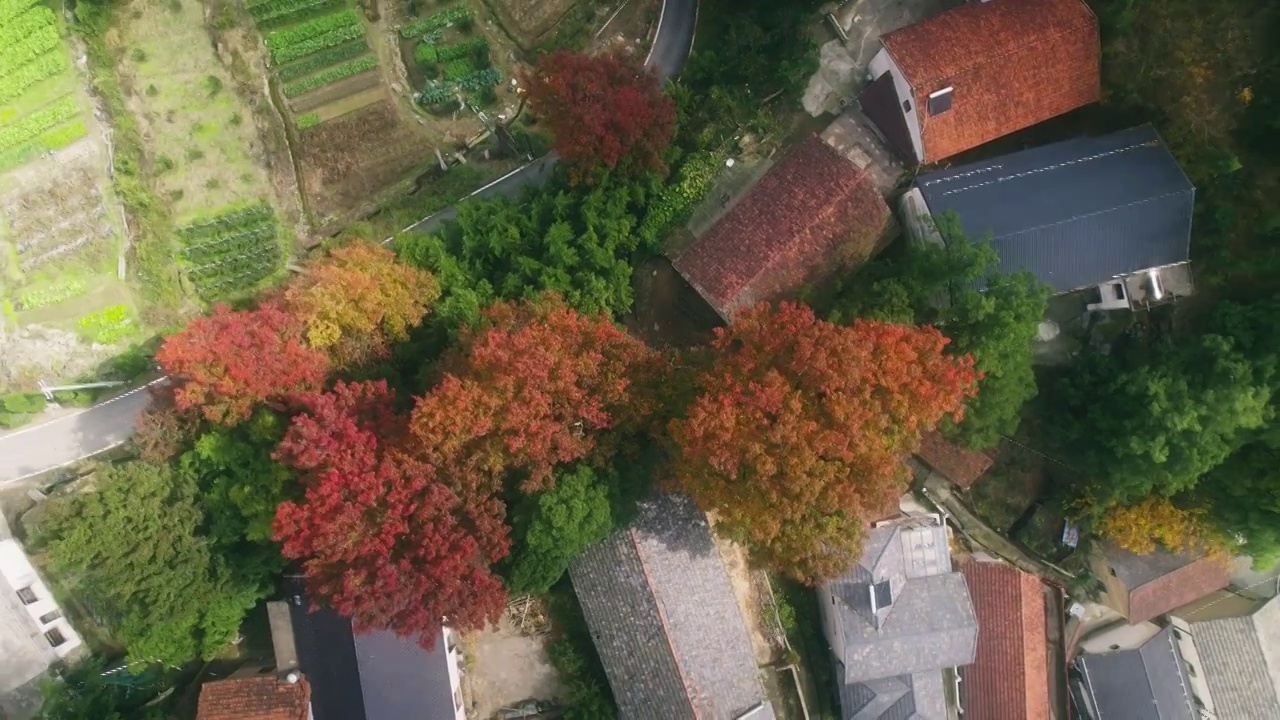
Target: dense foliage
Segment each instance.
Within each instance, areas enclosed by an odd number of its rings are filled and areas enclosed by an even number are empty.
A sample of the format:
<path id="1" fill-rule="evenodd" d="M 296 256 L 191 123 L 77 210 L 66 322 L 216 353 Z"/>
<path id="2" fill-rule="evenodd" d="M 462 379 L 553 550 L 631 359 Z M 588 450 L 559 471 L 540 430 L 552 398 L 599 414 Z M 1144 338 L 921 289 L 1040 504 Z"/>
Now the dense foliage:
<path id="1" fill-rule="evenodd" d="M 705 510 L 716 510 L 719 527 L 749 544 L 759 559 L 776 570 L 809 581 L 841 574 L 858 558 L 863 528 L 895 505 L 907 485 L 903 457 L 918 447 L 922 433 L 932 429 L 946 416 L 959 417 L 977 378 L 970 357 L 952 358 L 943 353 L 947 340 L 934 329 L 861 320 L 846 328 L 818 320 L 807 307 L 784 303 L 776 312 L 762 305 L 738 315 L 731 329 L 717 331 L 707 366 L 695 382 L 697 396 L 685 415 L 671 422 L 674 451 L 672 485 L 693 497 Z"/>
<path id="2" fill-rule="evenodd" d="M 942 245 L 909 246 L 904 256 L 874 262 L 860 269 L 841 283 L 833 303 L 832 320 L 837 322 L 865 318 L 895 322 L 933 325 L 951 340 L 947 349 L 951 355 L 970 355 L 982 376 L 978 394 L 967 401 L 964 419 L 959 425 L 945 423 L 949 434 L 975 450 L 994 447 L 1002 436 L 1012 435 L 1018 427 L 1021 407 L 1038 393 L 1032 366 L 1033 341 L 1051 290 L 1025 271 L 1010 275 L 998 272 L 998 257 L 989 242 L 966 239 L 953 214 L 938 217 L 936 226 Z"/>
<path id="3" fill-rule="evenodd" d="M 671 139 L 676 115 L 674 102 L 664 95 L 658 79 L 636 61 L 610 54 L 596 55 L 560 51 L 539 56 L 535 66 L 521 77 L 531 107 L 551 130 L 553 147 L 557 154 L 571 165 L 576 180 L 588 180 L 605 170 L 624 176 L 637 176 L 651 171 L 666 172 L 662 156 Z"/>
<path id="4" fill-rule="evenodd" d="M 611 478 L 601 478 L 598 471 L 586 465 L 580 465 L 571 470 L 559 474 L 552 489 L 537 495 L 528 496 L 516 511 L 514 525 L 521 540 L 511 562 L 511 571 L 508 583 L 512 594 L 545 593 L 563 576 L 571 562 L 589 545 L 604 539 L 615 527 L 610 500 L 610 485 L 617 482 L 616 474 Z"/>
<path id="5" fill-rule="evenodd" d="M 398 239 L 396 248 L 403 262 L 432 271 L 444 289 L 436 312 L 450 328 L 477 322 L 482 308 L 499 299 L 527 299 L 551 289 L 561 295 L 570 306 L 589 314 L 604 312 L 622 316 L 632 305 L 631 257 L 641 242 L 637 231 L 650 191 L 645 183 L 628 184 L 608 177 L 592 188 L 573 188 L 559 176 L 546 189 L 529 191 L 519 202 L 498 198 L 462 203 L 456 220 L 434 235 L 406 234 Z"/>
<path id="6" fill-rule="evenodd" d="M 237 636 L 243 614 L 265 595 L 269 587 L 245 581 L 204 531 L 208 517 L 200 502 L 198 485 L 191 474 L 168 466 L 136 461 L 102 471 L 97 491 L 64 499 L 52 504 L 38 531 L 37 544 L 46 548 L 51 569 L 70 580 L 77 594 L 109 623 L 134 660 L 176 665 L 195 657 L 211 658 Z"/>

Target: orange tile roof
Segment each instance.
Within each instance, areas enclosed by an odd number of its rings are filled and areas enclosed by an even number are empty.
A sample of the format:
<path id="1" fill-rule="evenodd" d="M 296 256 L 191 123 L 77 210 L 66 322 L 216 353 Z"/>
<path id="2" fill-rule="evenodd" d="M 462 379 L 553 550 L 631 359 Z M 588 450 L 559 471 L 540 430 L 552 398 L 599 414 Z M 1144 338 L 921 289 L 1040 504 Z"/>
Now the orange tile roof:
<path id="1" fill-rule="evenodd" d="M 1127 618 L 1130 624 L 1137 624 L 1157 617 L 1227 586 L 1229 579 L 1227 564 L 1221 560 L 1209 559 L 1199 559 L 1137 587 L 1129 589 L 1128 612 Z"/>
<path id="2" fill-rule="evenodd" d="M 993 464 L 992 458 L 981 452 L 969 450 L 947 441 L 937 431 L 923 435 L 921 446 L 917 454 L 928 465 L 964 489 L 970 488 Z"/>
<path id="3" fill-rule="evenodd" d="M 979 626 L 975 663 L 961 668 L 964 716 L 968 720 L 1023 720 L 1029 718 L 1049 718 L 1049 671 L 1045 600 L 1039 578 L 1006 564 L 971 560 L 962 567 Z"/>
<path id="4" fill-rule="evenodd" d="M 765 174 L 734 207 L 673 260 L 674 268 L 694 287 L 723 319 L 730 320 L 740 309 L 786 297 L 805 284 L 820 281 L 841 269 L 863 261 L 878 250 L 891 216 L 869 173 L 859 169 L 817 136 L 812 136 L 794 147 Z"/>
<path id="5" fill-rule="evenodd" d="M 911 86 L 921 125 L 925 163 L 935 162 L 1098 100 L 1100 96 L 1100 45 L 1097 19 L 1083 0 L 994 0 L 967 4 L 884 36 L 881 41 Z M 952 109 L 932 117 L 927 112 L 928 95 L 948 87 L 954 88 Z"/>
<path id="6" fill-rule="evenodd" d="M 309 720 L 310 686 L 303 677 L 294 685 L 272 674 L 236 678 L 206 683 L 202 686 L 196 720 Z"/>

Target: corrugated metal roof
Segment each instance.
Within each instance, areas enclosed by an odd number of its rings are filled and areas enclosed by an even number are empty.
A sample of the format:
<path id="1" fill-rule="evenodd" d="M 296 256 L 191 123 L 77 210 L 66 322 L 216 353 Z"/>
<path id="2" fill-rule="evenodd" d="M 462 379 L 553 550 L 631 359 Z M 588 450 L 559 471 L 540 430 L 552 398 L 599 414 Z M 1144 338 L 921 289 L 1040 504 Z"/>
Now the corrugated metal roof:
<path id="1" fill-rule="evenodd" d="M 954 210 L 965 233 L 974 240 L 990 235 L 1005 273 L 1026 269 L 1059 292 L 1084 288 L 1123 274 L 1188 261 L 1195 190 L 1153 127 L 1146 125 L 1099 137 L 1073 139 L 992 159 L 920 175 L 917 183 L 933 216 Z"/>

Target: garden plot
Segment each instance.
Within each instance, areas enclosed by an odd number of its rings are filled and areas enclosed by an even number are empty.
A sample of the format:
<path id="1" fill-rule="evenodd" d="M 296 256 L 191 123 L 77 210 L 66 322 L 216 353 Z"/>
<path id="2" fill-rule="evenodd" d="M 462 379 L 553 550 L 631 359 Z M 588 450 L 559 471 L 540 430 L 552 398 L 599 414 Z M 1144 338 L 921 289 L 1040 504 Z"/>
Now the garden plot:
<path id="1" fill-rule="evenodd" d="M 48 5 L 27 0 L 0 0 L 0 300 L 12 307 L 20 324 L 74 325 L 78 316 L 101 309 L 93 303 L 110 297 L 114 303 L 130 296 L 115 279 L 122 229 L 120 208 L 109 182 L 107 152 L 92 120 L 90 101 L 72 64 L 61 17 Z M 7 335 L 4 348 L 19 341 L 16 336 Z"/>
<path id="2" fill-rule="evenodd" d="M 459 98 L 477 107 L 492 107 L 498 100 L 494 87 L 502 80 L 501 72 L 491 63 L 488 38 L 476 31 L 470 8 L 464 4 L 457 4 L 405 22 L 399 29 L 402 53 L 406 56 L 406 63 L 415 68 L 412 77 L 421 83 L 414 98 L 418 104 L 438 115 L 450 114 L 459 108 Z"/>
<path id="3" fill-rule="evenodd" d="M 277 275 L 284 263 L 276 218 L 270 205 L 264 202 L 227 210 L 179 229 L 178 233 L 183 246 L 179 254 L 184 273 L 202 300 L 211 301 L 245 294 L 258 288 Z"/>
<path id="4" fill-rule="evenodd" d="M 174 223 L 180 225 L 224 207 L 256 202 L 272 192 L 266 152 L 254 126 L 252 111 L 235 92 L 232 78 L 219 61 L 204 26 L 204 6 L 196 0 L 136 0 L 117 16 L 121 36 L 119 73 L 127 92 L 129 109 L 137 119 L 147 148 L 151 178 L 158 198 L 165 202 Z"/>

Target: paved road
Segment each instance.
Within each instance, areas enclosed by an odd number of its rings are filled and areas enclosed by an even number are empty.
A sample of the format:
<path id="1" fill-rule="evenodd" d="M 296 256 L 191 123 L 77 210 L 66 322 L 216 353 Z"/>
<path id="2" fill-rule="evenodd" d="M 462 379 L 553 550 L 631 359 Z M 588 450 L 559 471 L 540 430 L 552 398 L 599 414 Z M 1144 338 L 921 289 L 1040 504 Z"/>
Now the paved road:
<path id="1" fill-rule="evenodd" d="M 0 435 L 0 486 L 70 464 L 121 444 L 130 436 L 135 420 L 149 402 L 150 394 L 143 388 L 138 388 L 94 407 L 50 422 Z M 692 47 L 698 8 L 696 0 L 664 0 L 657 33 L 646 65 L 655 69 L 663 80 L 678 75 Z M 482 197 L 501 195 L 513 197 L 531 183 L 541 184 L 549 178 L 557 161 L 553 154 L 533 162 L 477 191 L 473 196 Z M 456 215 L 456 209 L 450 208 L 413 225 L 414 230 L 429 232 Z"/>
<path id="2" fill-rule="evenodd" d="M 0 435 L 0 486 L 70 464 L 121 444 L 131 435 L 136 419 L 150 401 L 149 386 L 158 380 L 91 407 L 36 426 L 19 429 Z"/>
<path id="3" fill-rule="evenodd" d="M 692 48 L 698 11 L 697 0 L 664 0 L 657 32 L 649 55 L 646 59 L 646 66 L 654 69 L 663 81 L 679 74 Z M 502 196 L 513 198 L 524 188 L 530 185 L 546 183 L 559 159 L 552 153 L 518 169 L 468 196 L 480 198 Z M 424 219 L 407 229 L 425 233 L 433 232 L 445 222 L 456 217 L 456 207 L 451 207 Z"/>

